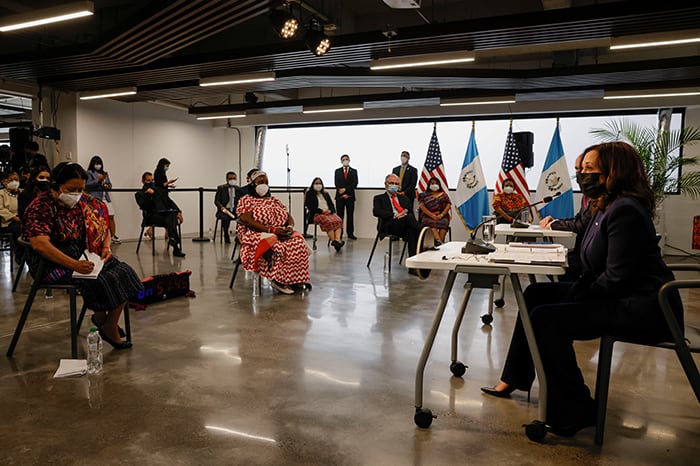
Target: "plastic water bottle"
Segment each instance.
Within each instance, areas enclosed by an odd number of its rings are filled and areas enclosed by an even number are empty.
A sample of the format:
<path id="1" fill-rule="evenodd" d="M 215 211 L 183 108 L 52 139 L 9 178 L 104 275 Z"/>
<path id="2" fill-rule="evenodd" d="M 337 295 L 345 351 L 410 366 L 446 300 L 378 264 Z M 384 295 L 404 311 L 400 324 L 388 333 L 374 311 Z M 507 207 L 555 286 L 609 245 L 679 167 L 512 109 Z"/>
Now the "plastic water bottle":
<path id="1" fill-rule="evenodd" d="M 390 256 L 388 252 L 385 252 L 384 257 L 384 269 L 383 267 L 384 272 L 388 273 L 389 271 L 390 260 L 391 260 Z"/>
<path id="2" fill-rule="evenodd" d="M 96 328 L 92 327 L 87 337 L 87 345 L 88 349 L 87 362 L 87 368 L 88 374 L 98 374 L 102 372 L 103 368 L 102 345 L 102 340 Z"/>

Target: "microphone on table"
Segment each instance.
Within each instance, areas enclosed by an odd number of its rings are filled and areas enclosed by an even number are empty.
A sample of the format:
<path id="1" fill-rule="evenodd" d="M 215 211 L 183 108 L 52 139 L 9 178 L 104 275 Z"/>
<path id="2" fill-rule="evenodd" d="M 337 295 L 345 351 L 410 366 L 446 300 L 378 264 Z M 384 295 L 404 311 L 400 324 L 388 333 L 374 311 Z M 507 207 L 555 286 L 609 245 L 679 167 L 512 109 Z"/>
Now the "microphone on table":
<path id="1" fill-rule="evenodd" d="M 530 224 L 522 222 L 517 219 L 521 213 L 537 205 L 551 202 L 555 198 L 561 195 L 561 192 L 557 191 L 554 195 L 550 196 L 546 196 L 542 198 L 542 200 L 536 202 L 528 205 L 516 211 L 514 215 L 510 215 L 513 217 L 513 221 L 511 224 L 511 228 L 529 228 Z"/>
<path id="2" fill-rule="evenodd" d="M 470 237 L 462 248 L 462 253 L 469 254 L 487 254 L 496 251 L 496 247 L 493 245 L 481 239 L 476 238 L 476 235 L 479 229 L 483 227 L 486 223 L 490 222 L 496 219 L 499 215 L 492 215 L 484 220 L 473 229 Z"/>

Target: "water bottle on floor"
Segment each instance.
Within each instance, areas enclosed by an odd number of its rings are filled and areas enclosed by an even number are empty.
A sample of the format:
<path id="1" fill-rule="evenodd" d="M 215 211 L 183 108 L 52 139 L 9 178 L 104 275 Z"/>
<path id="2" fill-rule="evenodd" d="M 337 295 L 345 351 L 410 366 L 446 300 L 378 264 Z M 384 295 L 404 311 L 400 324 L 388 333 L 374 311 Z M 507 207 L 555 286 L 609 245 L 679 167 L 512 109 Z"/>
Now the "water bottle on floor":
<path id="1" fill-rule="evenodd" d="M 387 251 L 384 255 L 384 265 L 383 269 L 385 273 L 388 273 L 389 271 L 390 262 L 391 258 L 388 252 Z"/>
<path id="2" fill-rule="evenodd" d="M 87 337 L 87 345 L 88 349 L 87 362 L 87 368 L 88 374 L 98 374 L 102 372 L 103 368 L 102 345 L 102 340 L 96 328 L 92 327 Z"/>

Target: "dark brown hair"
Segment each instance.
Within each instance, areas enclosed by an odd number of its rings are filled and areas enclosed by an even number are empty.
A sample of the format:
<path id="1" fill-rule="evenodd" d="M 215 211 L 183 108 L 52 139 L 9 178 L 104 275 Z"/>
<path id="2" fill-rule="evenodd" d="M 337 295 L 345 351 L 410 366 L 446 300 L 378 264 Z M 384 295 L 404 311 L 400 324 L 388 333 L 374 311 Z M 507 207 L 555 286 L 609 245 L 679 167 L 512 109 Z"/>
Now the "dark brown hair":
<path id="1" fill-rule="evenodd" d="M 655 199 L 641 158 L 634 147 L 624 142 L 608 142 L 589 147 L 584 154 L 594 150 L 598 152 L 598 164 L 602 173 L 606 178 L 606 193 L 603 197 L 601 204 L 596 208 L 603 210 L 613 201 L 621 196 L 628 196 L 639 200 L 652 217 L 655 212 Z"/>

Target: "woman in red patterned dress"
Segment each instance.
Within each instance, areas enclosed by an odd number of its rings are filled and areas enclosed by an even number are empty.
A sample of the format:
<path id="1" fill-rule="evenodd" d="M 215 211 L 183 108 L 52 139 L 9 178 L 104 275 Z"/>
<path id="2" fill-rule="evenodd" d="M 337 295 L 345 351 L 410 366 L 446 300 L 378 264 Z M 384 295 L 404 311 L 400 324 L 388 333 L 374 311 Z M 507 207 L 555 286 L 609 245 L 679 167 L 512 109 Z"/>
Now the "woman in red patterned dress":
<path id="1" fill-rule="evenodd" d="M 527 206 L 528 203 L 524 196 L 523 196 L 515 190 L 515 181 L 511 178 L 505 178 L 502 184 L 503 188 L 502 192 L 494 195 L 492 203 L 495 212 L 498 216 L 497 223 L 510 223 L 514 220 L 514 216 L 518 216 L 517 212 Z"/>
<path id="2" fill-rule="evenodd" d="M 241 243 L 240 259 L 244 269 L 256 272 L 261 276 L 267 278 L 275 289 L 284 294 L 293 294 L 296 289 L 310 288 L 309 261 L 309 250 L 305 240 L 301 234 L 293 229 L 294 221 L 283 203 L 270 194 L 266 172 L 258 171 L 251 175 L 252 188 L 248 195 L 241 198 L 237 207 L 237 214 L 239 218 L 238 236 Z"/>

